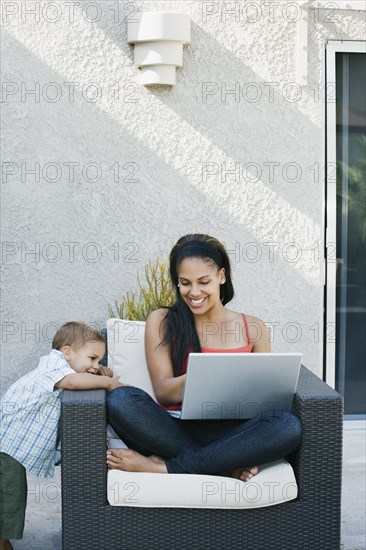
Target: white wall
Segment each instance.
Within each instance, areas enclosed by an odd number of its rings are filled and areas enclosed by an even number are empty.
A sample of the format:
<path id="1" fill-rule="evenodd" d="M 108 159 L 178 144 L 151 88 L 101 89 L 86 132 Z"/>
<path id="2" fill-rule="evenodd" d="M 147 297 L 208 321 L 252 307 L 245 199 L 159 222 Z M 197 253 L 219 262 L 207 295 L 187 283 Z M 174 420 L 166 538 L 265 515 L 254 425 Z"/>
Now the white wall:
<path id="1" fill-rule="evenodd" d="M 136 275 L 150 258 L 166 256 L 178 237 L 189 232 L 207 232 L 225 242 L 231 254 L 236 295 L 231 307 L 256 315 L 275 325 L 273 350 L 302 350 L 305 364 L 319 375 L 322 371 L 324 155 L 324 46 L 327 39 L 363 39 L 364 12 L 315 10 L 309 18 L 309 57 L 308 86 L 296 86 L 296 13 L 293 1 L 270 7 L 266 2 L 237 3 L 238 13 L 225 15 L 229 2 L 138 1 L 141 10 L 182 11 L 192 16 L 192 42 L 184 51 L 184 67 L 179 69 L 175 88 L 142 88 L 137 84 L 138 72 L 132 63 L 134 50 L 126 43 L 126 18 L 137 3 L 115 2 L 55 2 L 3 2 L 3 132 L 2 235 L 3 243 L 2 354 L 1 389 L 5 390 L 14 380 L 35 366 L 39 355 L 48 353 L 55 327 L 70 319 L 105 324 L 109 304 L 135 286 Z M 39 178 L 28 172 L 38 163 Z M 36 15 L 25 12 L 35 5 Z M 224 94 L 233 89 L 237 94 Z"/>

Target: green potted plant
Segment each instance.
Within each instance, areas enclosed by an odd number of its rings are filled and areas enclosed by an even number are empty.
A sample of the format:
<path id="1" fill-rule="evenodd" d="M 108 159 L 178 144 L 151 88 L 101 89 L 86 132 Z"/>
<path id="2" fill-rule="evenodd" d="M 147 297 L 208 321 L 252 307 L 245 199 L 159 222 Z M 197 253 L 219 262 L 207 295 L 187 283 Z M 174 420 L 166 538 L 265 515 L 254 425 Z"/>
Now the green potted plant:
<path id="1" fill-rule="evenodd" d="M 116 318 L 145 321 L 149 314 L 154 310 L 160 307 L 172 305 L 175 301 L 175 294 L 170 280 L 168 267 L 166 262 L 158 258 L 155 262 L 150 261 L 144 266 L 145 279 L 145 283 L 142 283 L 138 273 L 137 276 L 138 289 L 135 291 L 128 291 L 119 303 L 116 299 L 114 306 L 108 305 L 109 314 L 111 318 Z"/>

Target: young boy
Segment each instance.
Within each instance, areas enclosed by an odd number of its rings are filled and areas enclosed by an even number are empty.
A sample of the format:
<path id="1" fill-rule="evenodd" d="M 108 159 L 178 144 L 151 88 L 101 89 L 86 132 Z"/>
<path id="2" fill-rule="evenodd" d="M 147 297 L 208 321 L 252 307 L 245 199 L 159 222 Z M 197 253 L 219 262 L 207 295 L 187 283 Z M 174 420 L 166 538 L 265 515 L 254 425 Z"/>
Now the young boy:
<path id="1" fill-rule="evenodd" d="M 41 358 L 38 367 L 30 372 L 12 385 L 1 400 L 0 415 L 1 430 L 0 435 L 0 550 L 13 550 L 9 539 L 21 539 L 23 534 L 27 493 L 26 469 L 41 477 L 53 476 L 61 406 L 61 397 L 62 389 L 76 390 L 102 388 L 110 391 L 122 385 L 107 367 L 100 366 L 99 361 L 103 358 L 105 351 L 105 342 L 101 333 L 85 324 L 77 322 L 70 322 L 63 325 L 56 333 L 53 340 L 51 354 Z"/>

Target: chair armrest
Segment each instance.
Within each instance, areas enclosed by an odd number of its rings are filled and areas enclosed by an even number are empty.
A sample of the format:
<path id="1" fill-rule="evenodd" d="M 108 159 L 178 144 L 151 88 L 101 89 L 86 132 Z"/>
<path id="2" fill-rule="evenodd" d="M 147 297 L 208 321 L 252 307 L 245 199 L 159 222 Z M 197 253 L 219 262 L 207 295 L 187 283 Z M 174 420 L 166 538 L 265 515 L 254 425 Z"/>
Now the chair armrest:
<path id="1" fill-rule="evenodd" d="M 296 391 L 296 399 L 302 401 L 325 400 L 323 401 L 332 400 L 342 402 L 343 400 L 342 396 L 322 380 L 303 365 L 302 364 L 300 372 L 298 383 Z"/>
<path id="2" fill-rule="evenodd" d="M 106 495 L 106 480 L 107 476 L 106 455 L 106 429 L 107 425 L 106 416 L 106 391 L 102 389 L 94 390 L 63 390 L 61 404 L 61 446 L 62 458 L 61 465 L 63 500 L 63 514 L 68 512 L 68 506 L 77 508 L 81 492 L 84 498 L 93 500 L 93 504 L 107 504 Z"/>
<path id="3" fill-rule="evenodd" d="M 341 395 L 302 365 L 293 405 L 293 411 L 302 423 L 303 429 L 302 443 L 296 452 L 290 458 L 299 486 L 299 496 L 306 496 L 314 498 L 315 492 L 319 499 L 321 494 L 329 494 L 329 487 L 332 487 L 335 505 L 341 504 L 337 499 L 341 490 L 342 462 L 343 416 L 343 399 Z"/>

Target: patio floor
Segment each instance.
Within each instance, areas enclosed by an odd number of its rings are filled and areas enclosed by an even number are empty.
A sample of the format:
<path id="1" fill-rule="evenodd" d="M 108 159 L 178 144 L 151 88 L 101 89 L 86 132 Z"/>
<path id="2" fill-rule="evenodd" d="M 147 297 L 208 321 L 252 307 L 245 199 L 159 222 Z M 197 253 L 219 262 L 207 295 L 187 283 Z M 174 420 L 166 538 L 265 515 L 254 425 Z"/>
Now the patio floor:
<path id="1" fill-rule="evenodd" d="M 366 500 L 365 459 L 366 453 L 366 423 L 362 421 L 345 422 L 344 435 L 344 456 L 342 510 L 342 550 L 366 550 L 365 518 Z M 60 468 L 56 467 L 56 476 L 52 479 L 38 478 L 32 475 L 28 475 L 28 505 L 24 539 L 12 542 L 15 550 L 61 550 L 61 495 Z"/>

